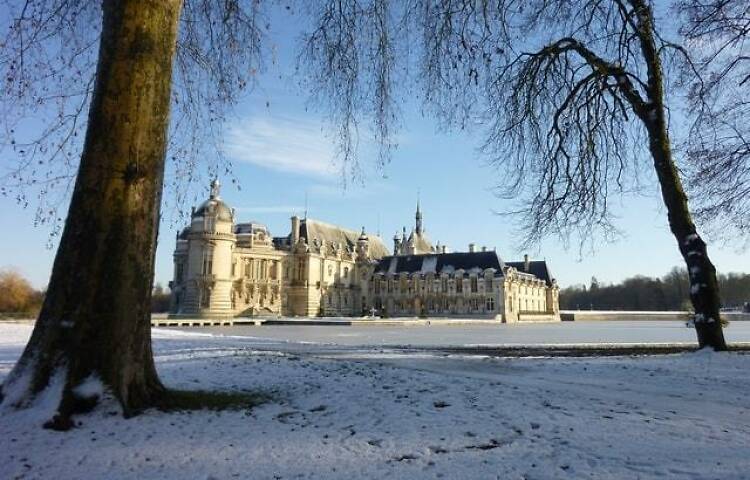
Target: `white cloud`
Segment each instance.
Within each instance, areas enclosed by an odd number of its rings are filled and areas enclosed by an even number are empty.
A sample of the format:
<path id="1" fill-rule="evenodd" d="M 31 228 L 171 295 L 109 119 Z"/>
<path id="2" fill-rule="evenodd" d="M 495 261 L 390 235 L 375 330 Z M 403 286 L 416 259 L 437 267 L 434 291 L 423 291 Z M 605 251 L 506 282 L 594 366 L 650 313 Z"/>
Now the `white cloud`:
<path id="1" fill-rule="evenodd" d="M 256 117 L 249 118 L 229 128 L 226 143 L 226 151 L 235 161 L 244 162 L 272 170 L 320 178 L 330 178 L 336 175 L 334 146 L 330 140 L 326 138 L 319 124 L 306 120 L 277 116 L 264 118 Z"/>

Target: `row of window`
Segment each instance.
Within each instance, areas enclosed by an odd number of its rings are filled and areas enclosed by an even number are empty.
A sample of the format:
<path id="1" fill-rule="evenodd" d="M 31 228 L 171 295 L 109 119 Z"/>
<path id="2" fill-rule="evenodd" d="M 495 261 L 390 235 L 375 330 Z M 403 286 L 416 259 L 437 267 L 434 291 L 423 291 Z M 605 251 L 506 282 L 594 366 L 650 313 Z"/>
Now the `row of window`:
<path id="1" fill-rule="evenodd" d="M 262 280 L 269 279 L 277 279 L 278 277 L 279 262 L 275 260 L 259 259 L 245 259 L 244 264 L 244 277 L 250 279 L 258 279 Z M 236 263 L 232 263 L 232 277 L 235 277 L 236 273 Z"/>
<path id="2" fill-rule="evenodd" d="M 514 310 L 531 312 L 534 311 L 539 312 L 545 312 L 547 307 L 546 303 L 546 299 L 524 299 L 523 301 L 520 299 L 516 299 L 511 296 L 507 300 L 510 307 L 510 311 L 513 312 Z M 514 307 L 517 302 L 518 305 Z"/>
<path id="3" fill-rule="evenodd" d="M 545 294 L 544 287 L 533 287 L 525 286 L 526 285 L 519 287 L 519 293 L 529 295 L 541 295 Z"/>
<path id="4" fill-rule="evenodd" d="M 447 313 L 458 311 L 458 305 L 451 299 L 446 298 L 444 299 L 428 299 L 424 306 L 427 312 L 434 313 L 438 313 L 442 312 Z M 400 300 L 394 302 L 393 306 L 400 311 L 412 312 L 416 310 L 421 309 L 421 304 L 416 303 L 412 300 L 408 299 Z M 480 312 L 481 299 L 477 298 L 472 298 L 467 301 L 465 306 L 472 312 Z M 490 296 L 485 298 L 484 303 L 485 310 L 490 312 L 495 311 L 496 307 L 495 297 Z M 378 311 L 383 309 L 383 304 L 382 299 L 378 298 L 375 301 L 375 307 Z"/>
<path id="5" fill-rule="evenodd" d="M 374 280 L 370 286 L 376 294 L 385 291 L 392 294 L 396 288 L 400 294 L 413 293 L 420 290 L 430 292 L 438 292 L 447 293 L 454 288 L 456 293 L 463 293 L 465 280 L 461 279 L 451 280 L 444 278 L 435 281 L 403 278 L 400 279 Z M 479 278 L 470 276 L 468 290 L 472 293 L 477 293 L 479 290 Z M 485 291 L 491 291 L 493 287 L 493 278 L 484 278 Z"/>

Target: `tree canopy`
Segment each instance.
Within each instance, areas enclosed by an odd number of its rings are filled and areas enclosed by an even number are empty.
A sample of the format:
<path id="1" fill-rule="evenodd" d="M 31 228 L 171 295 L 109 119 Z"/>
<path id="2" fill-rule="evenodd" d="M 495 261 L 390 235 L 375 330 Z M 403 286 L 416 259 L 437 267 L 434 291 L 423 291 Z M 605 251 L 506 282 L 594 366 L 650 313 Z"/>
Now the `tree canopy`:
<path id="1" fill-rule="evenodd" d="M 0 194 L 13 198 L 21 205 L 35 208 L 35 223 L 51 225 L 53 234 L 60 234 L 64 217 L 59 210 L 66 206 L 74 185 L 87 125 L 87 113 L 93 93 L 99 49 L 103 0 L 88 1 L 66 0 L 0 0 L 0 73 L 3 87 L 0 91 L 0 110 L 3 116 L 3 128 L 0 132 L 0 155 L 9 159 L 0 175 Z M 183 0 L 174 64 L 169 137 L 167 186 L 173 195 L 166 198 L 179 208 L 198 183 L 203 188 L 205 177 L 227 176 L 234 180 L 231 163 L 222 153 L 222 126 L 242 95 L 252 90 L 263 67 L 263 43 L 267 22 L 262 3 L 254 0 Z"/>

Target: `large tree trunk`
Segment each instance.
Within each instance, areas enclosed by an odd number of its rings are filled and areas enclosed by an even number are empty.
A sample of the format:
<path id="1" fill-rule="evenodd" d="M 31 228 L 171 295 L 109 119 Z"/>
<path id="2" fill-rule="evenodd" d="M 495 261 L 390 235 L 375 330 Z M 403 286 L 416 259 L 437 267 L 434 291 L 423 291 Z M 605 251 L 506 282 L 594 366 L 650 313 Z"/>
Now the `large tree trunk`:
<path id="1" fill-rule="evenodd" d="M 150 304 L 168 129 L 172 66 L 181 6 L 181 0 L 105 0 L 103 4 L 103 21 L 95 88 L 90 109 L 86 138 L 74 191 L 45 300 L 31 338 L 21 358 L 3 385 L 4 403 L 23 407 L 45 388 L 63 385 L 58 414 L 50 425 L 54 428 L 69 428 L 71 414 L 93 406 L 98 398 L 85 389 L 76 388 L 87 380 L 100 381 L 121 403 L 125 414 L 130 415 L 154 404 L 164 391 L 153 362 L 150 331 Z"/>
<path id="2" fill-rule="evenodd" d="M 727 350 L 720 320 L 720 300 L 715 268 L 708 256 L 706 245 L 697 232 L 688 206 L 688 202 L 671 150 L 671 141 L 667 129 L 666 108 L 664 104 L 664 87 L 661 60 L 654 40 L 652 11 L 647 4 L 639 0 L 632 0 L 637 8 L 638 22 L 642 48 L 648 71 L 648 86 L 649 102 L 639 107 L 636 111 L 646 126 L 649 138 L 649 148 L 652 156 L 664 203 L 667 209 L 670 229 L 678 243 L 679 249 L 688 269 L 690 285 L 690 296 L 695 312 L 695 325 L 700 349 L 708 346 L 718 350 Z"/>
<path id="3" fill-rule="evenodd" d="M 680 251 L 688 269 L 690 285 L 690 296 L 695 312 L 695 326 L 700 348 L 709 346 L 717 350 L 727 350 L 720 320 L 720 300 L 715 268 L 708 256 L 706 244 L 698 234 L 692 220 L 687 201 L 677 169 L 672 159 L 669 144 L 669 140 L 662 114 L 662 120 L 648 126 L 649 136 L 649 144 L 660 185 L 663 199 L 667 209 L 670 229 L 678 243 Z"/>

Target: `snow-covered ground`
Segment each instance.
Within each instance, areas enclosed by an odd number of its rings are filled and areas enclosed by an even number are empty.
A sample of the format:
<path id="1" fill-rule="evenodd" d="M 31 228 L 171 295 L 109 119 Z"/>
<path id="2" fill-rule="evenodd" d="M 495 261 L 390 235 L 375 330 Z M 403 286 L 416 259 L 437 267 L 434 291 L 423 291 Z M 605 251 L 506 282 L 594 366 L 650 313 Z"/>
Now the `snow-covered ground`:
<path id="1" fill-rule="evenodd" d="M 361 478 L 529 479 L 586 478 L 748 478 L 750 434 L 750 355 L 698 353 L 656 357 L 562 358 L 503 359 L 480 357 L 443 357 L 424 351 L 415 354 L 390 352 L 381 348 L 351 350 L 350 355 L 323 356 L 310 349 L 277 348 L 283 341 L 216 336 L 203 330 L 179 331 L 158 329 L 153 332 L 159 372 L 168 386 L 187 389 L 263 390 L 276 399 L 251 411 L 165 413 L 150 412 L 125 421 L 112 404 L 105 404 L 80 419 L 80 427 L 65 433 L 42 430 L 33 411 L 3 412 L 0 421 L 0 478 L 214 479 Z M 30 325 L 0 323 L 0 378 L 8 373 L 30 333 Z"/>

